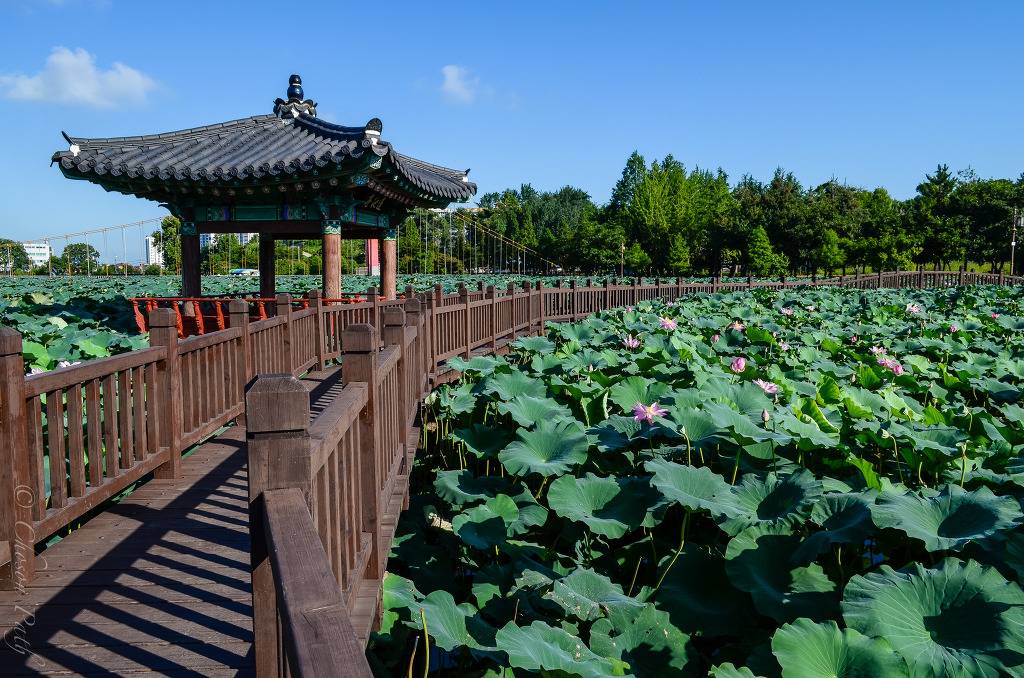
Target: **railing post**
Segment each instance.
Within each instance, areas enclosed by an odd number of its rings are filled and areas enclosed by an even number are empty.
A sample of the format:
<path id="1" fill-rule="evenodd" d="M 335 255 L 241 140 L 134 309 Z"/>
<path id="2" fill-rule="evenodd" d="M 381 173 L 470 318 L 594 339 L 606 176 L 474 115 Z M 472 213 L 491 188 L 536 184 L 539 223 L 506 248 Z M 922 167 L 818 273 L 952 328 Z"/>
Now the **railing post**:
<path id="1" fill-rule="evenodd" d="M 426 373 L 429 372 L 427 358 L 429 351 L 421 302 L 414 296 L 408 296 L 403 306 L 406 317 L 406 324 L 415 328 L 417 333 L 416 344 L 419 352 L 415 359 L 416 393 L 411 395 L 417 399 L 426 393 Z"/>
<path id="2" fill-rule="evenodd" d="M 881 289 L 882 287 L 883 273 L 880 269 L 877 273 L 876 285 L 876 289 Z"/>
<path id="3" fill-rule="evenodd" d="M 0 590 L 20 590 L 35 577 L 35 561 L 32 506 L 42 504 L 43 498 L 35 496 L 35 484 L 30 482 L 30 466 L 25 413 L 23 344 L 21 334 L 12 328 L 0 327 L 0 413 L 0 439 L 3 443 L 0 461 L 0 541 L 10 558 L 9 571 L 0 582 Z"/>
<path id="4" fill-rule="evenodd" d="M 753 287 L 753 278 L 752 274 L 748 274 L 747 279 L 747 288 L 749 289 Z"/>
<path id="5" fill-rule="evenodd" d="M 534 334 L 533 329 L 532 314 L 533 298 L 532 285 L 527 281 L 523 281 L 521 284 L 521 288 L 526 297 L 526 303 L 524 323 L 526 327 L 525 333 L 528 337 Z"/>
<path id="6" fill-rule="evenodd" d="M 428 381 L 432 378 L 437 362 L 435 349 L 436 325 L 435 298 L 433 294 L 426 294 L 424 297 L 424 308 L 425 316 L 424 321 L 425 341 L 426 345 L 425 352 L 426 361 L 424 367 Z"/>
<path id="7" fill-rule="evenodd" d="M 506 291 L 509 301 L 507 302 L 509 306 L 509 316 L 510 342 L 516 339 L 517 334 L 516 329 L 517 324 L 516 319 L 516 304 L 515 287 L 514 283 L 510 282 L 506 286 Z"/>
<path id="8" fill-rule="evenodd" d="M 965 269 L 961 264 L 958 273 L 957 285 L 962 287 L 964 283 Z"/>
<path id="9" fill-rule="evenodd" d="M 384 347 L 397 346 L 400 352 L 400 358 L 398 364 L 398 409 L 400 416 L 398 436 L 400 444 L 405 445 L 407 438 L 408 408 L 411 395 L 407 393 L 407 376 L 409 357 L 406 351 L 404 336 L 406 323 L 406 315 L 403 308 L 395 307 L 388 307 L 383 310 L 382 318 L 383 322 L 383 343 Z"/>
<path id="10" fill-rule="evenodd" d="M 812 273 L 811 278 L 811 282 L 813 287 L 816 287 L 818 283 L 817 278 L 816 270 Z"/>
<path id="11" fill-rule="evenodd" d="M 183 398 L 192 394 L 182 394 L 180 365 L 178 353 L 178 336 L 175 314 L 169 309 L 158 308 L 150 312 L 149 320 L 150 328 L 149 342 L 151 346 L 159 346 L 165 348 L 165 358 L 156 364 L 156 381 L 159 391 L 157 395 L 159 421 L 158 426 L 160 445 L 168 449 L 168 460 L 154 470 L 154 477 L 161 479 L 172 479 L 181 477 L 181 439 L 184 427 Z"/>
<path id="12" fill-rule="evenodd" d="M 404 297 L 406 300 L 415 298 L 416 296 L 415 288 L 411 284 L 407 284 L 404 289 Z"/>
<path id="13" fill-rule="evenodd" d="M 241 335 L 237 344 L 236 367 L 239 382 L 237 386 L 240 398 L 244 399 L 245 391 L 255 374 L 250 346 L 251 337 L 249 330 L 249 312 L 248 303 L 240 299 L 234 299 L 229 304 L 228 327 L 233 328 L 241 328 Z M 235 422 L 245 425 L 245 413 Z"/>
<path id="14" fill-rule="evenodd" d="M 310 307 L 314 309 L 314 315 L 315 353 L 317 361 L 317 370 L 321 371 L 325 369 L 325 357 L 326 353 L 325 346 L 325 338 L 323 311 L 323 294 L 321 290 L 317 289 L 313 289 L 308 292 Z"/>
<path id="15" fill-rule="evenodd" d="M 537 280 L 535 283 L 535 288 L 538 294 L 538 335 L 543 336 L 545 332 L 545 294 L 542 280 Z"/>
<path id="16" fill-rule="evenodd" d="M 610 280 L 606 277 L 603 282 L 603 299 L 602 310 L 607 310 L 611 308 L 611 299 Z"/>
<path id="17" fill-rule="evenodd" d="M 498 353 L 498 293 L 494 285 L 488 285 L 486 293 L 487 297 L 490 301 L 489 310 L 489 320 L 488 325 L 490 333 L 490 354 L 495 355 Z"/>
<path id="18" fill-rule="evenodd" d="M 289 374 L 273 374 L 260 376 L 246 392 L 247 441 L 253 614 L 255 667 L 259 676 L 277 676 L 279 668 L 287 660 L 282 655 L 278 634 L 279 617 L 275 585 L 265 536 L 263 491 L 296 487 L 302 490 L 309 509 L 312 501 L 312 456 L 308 430 L 310 414 L 309 395 L 303 384 Z"/>
<path id="19" fill-rule="evenodd" d="M 471 347 L 472 342 L 471 329 L 471 314 L 470 303 L 467 289 L 465 283 L 459 282 L 458 292 L 460 300 L 459 302 L 462 307 L 463 319 L 463 328 L 465 340 L 465 346 L 464 355 L 467 360 L 471 357 L 472 352 Z"/>
<path id="20" fill-rule="evenodd" d="M 570 295 L 570 311 L 571 317 L 574 322 L 577 320 L 578 308 L 578 293 L 576 279 L 574 278 L 569 281 Z"/>
<path id="21" fill-rule="evenodd" d="M 1000 270 L 998 274 L 997 284 L 1000 286 L 1004 286 L 1004 273 Z"/>
<path id="22" fill-rule="evenodd" d="M 638 279 L 634 277 L 631 282 L 632 286 L 631 305 L 636 306 L 638 302 Z"/>
<path id="23" fill-rule="evenodd" d="M 375 329 L 377 338 L 379 339 L 382 325 L 381 324 L 380 310 L 378 288 L 374 286 L 369 286 L 366 293 L 368 300 L 372 302 L 371 323 Z"/>
<path id="24" fill-rule="evenodd" d="M 360 459 L 356 461 L 361 465 L 359 476 L 361 485 L 360 496 L 362 501 L 363 531 L 371 535 L 371 551 L 365 576 L 370 579 L 380 579 L 382 575 L 381 532 L 379 517 L 382 513 L 381 503 L 386 499 L 381 496 L 380 483 L 382 472 L 378 448 L 380 444 L 380 431 L 377 374 L 378 357 L 377 353 L 378 341 L 375 329 L 369 324 L 355 324 L 347 327 L 342 336 L 344 355 L 342 362 L 342 379 L 344 385 L 363 381 L 367 386 L 367 405 L 360 414 Z"/>
<path id="25" fill-rule="evenodd" d="M 293 372 L 295 365 L 293 354 L 291 295 L 287 293 L 280 293 L 275 296 L 276 310 L 276 315 L 285 318 L 283 334 L 283 346 L 280 347 L 282 357 L 285 362 L 288 372 Z"/>

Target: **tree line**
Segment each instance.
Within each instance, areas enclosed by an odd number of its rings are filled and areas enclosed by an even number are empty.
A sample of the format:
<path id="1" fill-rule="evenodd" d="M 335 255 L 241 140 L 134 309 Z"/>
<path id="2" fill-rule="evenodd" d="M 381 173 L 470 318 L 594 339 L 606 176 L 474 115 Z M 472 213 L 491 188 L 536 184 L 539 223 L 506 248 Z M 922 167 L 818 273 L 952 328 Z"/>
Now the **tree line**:
<path id="1" fill-rule="evenodd" d="M 733 185 L 723 170 L 688 169 L 671 155 L 649 164 L 635 151 L 629 158 L 607 204 L 597 205 L 584 190 L 568 186 L 554 192 L 539 192 L 529 185 L 481 196 L 481 220 L 509 238 L 545 252 L 567 270 L 595 273 L 623 268 L 636 273 L 679 275 L 714 272 L 761 275 L 925 267 L 953 268 L 972 264 L 999 272 L 1009 261 L 1014 208 L 1024 207 L 1024 175 L 1016 179 L 983 179 L 971 170 L 955 173 L 941 164 L 918 184 L 914 197 L 898 201 L 883 188 L 865 189 L 833 180 L 807 188 L 790 172 L 778 168 L 767 182 L 745 174 Z"/>

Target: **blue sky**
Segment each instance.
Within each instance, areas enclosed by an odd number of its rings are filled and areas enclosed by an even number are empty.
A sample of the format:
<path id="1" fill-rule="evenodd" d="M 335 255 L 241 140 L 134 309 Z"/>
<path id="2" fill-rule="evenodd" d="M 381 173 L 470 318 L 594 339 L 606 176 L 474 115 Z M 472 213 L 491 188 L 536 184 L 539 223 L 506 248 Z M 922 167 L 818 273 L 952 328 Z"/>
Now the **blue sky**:
<path id="1" fill-rule="evenodd" d="M 1024 21 L 1024 2 L 871 2 L 457 3 L 409 2 L 378 3 L 79 0 L 0 0 L 4 48 L 0 63 L 0 186 L 0 236 L 24 239 L 162 216 L 158 205 L 68 180 L 47 163 L 52 152 L 65 147 L 60 130 L 84 137 L 160 132 L 268 112 L 275 97 L 283 95 L 290 72 L 302 74 L 306 95 L 318 101 L 321 117 L 344 124 L 361 124 L 375 115 L 384 121 L 384 137 L 405 153 L 459 168 L 469 167 L 482 192 L 529 182 L 542 190 L 577 184 L 603 203 L 633 148 L 652 158 L 671 152 L 688 166 L 723 167 L 734 181 L 745 171 L 766 179 L 777 165 L 793 171 L 808 186 L 834 177 L 859 186 L 884 186 L 899 198 L 909 197 L 924 174 L 942 161 L 957 169 L 972 167 L 982 176 L 1018 176 L 1024 169 L 1023 67 L 1019 33 Z M 129 258 L 138 258 L 138 234 L 129 237 Z"/>

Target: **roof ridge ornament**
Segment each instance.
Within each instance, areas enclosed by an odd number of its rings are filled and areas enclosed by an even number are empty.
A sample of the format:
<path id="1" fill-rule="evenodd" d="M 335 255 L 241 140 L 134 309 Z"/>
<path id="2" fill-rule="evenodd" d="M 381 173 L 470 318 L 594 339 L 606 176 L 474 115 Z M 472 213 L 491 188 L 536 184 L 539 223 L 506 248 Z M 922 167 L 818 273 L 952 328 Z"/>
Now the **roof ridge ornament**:
<path id="1" fill-rule="evenodd" d="M 301 77 L 293 73 L 289 78 L 289 86 L 287 90 L 288 99 L 276 98 L 273 113 L 281 118 L 289 117 L 296 118 L 302 113 L 316 117 L 316 102 L 309 99 L 303 99 L 304 95 Z"/>

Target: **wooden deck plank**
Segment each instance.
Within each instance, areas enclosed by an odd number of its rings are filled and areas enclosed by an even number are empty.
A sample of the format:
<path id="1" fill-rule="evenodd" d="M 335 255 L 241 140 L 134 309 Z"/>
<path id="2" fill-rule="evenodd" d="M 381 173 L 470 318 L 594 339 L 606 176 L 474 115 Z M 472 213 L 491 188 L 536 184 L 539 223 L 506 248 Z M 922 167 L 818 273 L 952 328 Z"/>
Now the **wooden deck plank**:
<path id="1" fill-rule="evenodd" d="M 40 554 L 39 576 L 23 591 L 0 591 L 0 632 L 4 637 L 0 657 L 2 675 L 123 675 L 142 674 L 223 676 L 252 674 L 252 602 L 249 570 L 248 493 L 243 427 L 223 429 L 220 435 L 183 456 L 181 478 L 151 480 Z M 333 385 L 339 376 L 337 368 L 315 375 L 307 384 L 320 409 L 339 392 Z"/>

